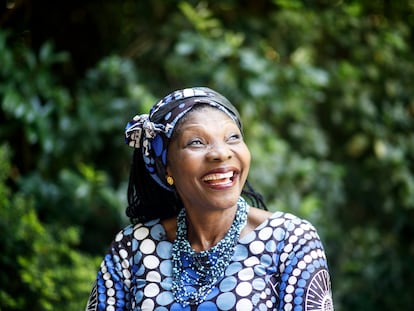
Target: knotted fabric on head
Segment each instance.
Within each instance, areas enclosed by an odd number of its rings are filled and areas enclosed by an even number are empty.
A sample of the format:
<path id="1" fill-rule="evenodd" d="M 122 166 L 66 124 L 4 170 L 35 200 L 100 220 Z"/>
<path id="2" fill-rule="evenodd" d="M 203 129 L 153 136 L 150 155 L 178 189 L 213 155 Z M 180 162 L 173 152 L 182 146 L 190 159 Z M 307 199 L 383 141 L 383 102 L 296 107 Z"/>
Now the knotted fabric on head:
<path id="1" fill-rule="evenodd" d="M 203 104 L 217 108 L 227 114 L 237 125 L 242 131 L 242 127 L 239 114 L 236 108 L 222 95 L 206 87 L 194 87 L 175 91 L 169 94 L 153 106 L 148 114 L 137 115 L 126 125 L 125 132 L 125 140 L 128 145 L 135 148 L 141 149 L 146 168 L 151 176 L 159 185 L 168 190 L 173 191 L 174 187 L 170 186 L 166 181 L 167 152 L 169 143 L 175 127 L 178 121 L 196 105 Z"/>

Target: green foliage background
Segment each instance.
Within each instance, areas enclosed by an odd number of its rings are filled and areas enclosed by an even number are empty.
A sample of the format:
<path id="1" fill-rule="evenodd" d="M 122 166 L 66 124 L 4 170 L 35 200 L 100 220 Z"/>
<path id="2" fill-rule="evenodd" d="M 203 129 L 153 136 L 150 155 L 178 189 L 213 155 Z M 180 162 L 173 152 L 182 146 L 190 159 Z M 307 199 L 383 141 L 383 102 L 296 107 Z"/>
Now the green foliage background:
<path id="1" fill-rule="evenodd" d="M 117 231 L 128 222 L 124 214 L 130 150 L 123 144 L 123 129 L 129 117 L 145 111 L 158 99 L 173 89 L 196 85 L 207 85 L 223 93 L 240 109 L 245 127 L 245 135 L 253 156 L 250 180 L 264 195 L 270 209 L 288 211 L 310 220 L 316 225 L 324 242 L 330 266 L 336 310 L 406 310 L 412 305 L 414 244 L 414 98 L 414 1 L 309 1 L 305 0 L 241 1 L 78 1 L 23 0 L 6 2 L 0 9 L 0 234 L 0 310 L 80 310 L 84 307 L 103 253 Z"/>

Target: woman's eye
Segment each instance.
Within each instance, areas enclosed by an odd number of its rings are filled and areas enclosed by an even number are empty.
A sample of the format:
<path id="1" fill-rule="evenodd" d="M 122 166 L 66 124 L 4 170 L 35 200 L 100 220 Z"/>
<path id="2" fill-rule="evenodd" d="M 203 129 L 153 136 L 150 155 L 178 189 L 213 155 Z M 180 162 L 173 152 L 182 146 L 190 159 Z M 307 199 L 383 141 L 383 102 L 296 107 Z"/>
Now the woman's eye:
<path id="1" fill-rule="evenodd" d="M 203 142 L 199 139 L 194 139 L 190 140 L 187 144 L 189 146 L 201 145 L 202 143 Z"/>
<path id="2" fill-rule="evenodd" d="M 230 141 L 234 141 L 239 140 L 241 139 L 241 135 L 239 134 L 233 134 L 231 135 L 230 135 L 228 140 Z"/>

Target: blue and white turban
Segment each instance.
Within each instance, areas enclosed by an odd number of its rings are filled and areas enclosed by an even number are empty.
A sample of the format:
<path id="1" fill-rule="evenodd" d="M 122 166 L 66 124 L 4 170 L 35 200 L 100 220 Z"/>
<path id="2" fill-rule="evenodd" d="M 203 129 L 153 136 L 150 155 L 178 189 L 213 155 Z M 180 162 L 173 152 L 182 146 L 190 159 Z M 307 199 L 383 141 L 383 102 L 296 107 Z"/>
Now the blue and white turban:
<path id="1" fill-rule="evenodd" d="M 166 182 L 167 151 L 169 143 L 176 125 L 179 120 L 196 105 L 203 104 L 217 108 L 227 114 L 237 125 L 242 131 L 242 126 L 239 114 L 236 108 L 222 95 L 206 87 L 194 87 L 175 91 L 169 94 L 153 106 L 148 114 L 137 115 L 126 125 L 125 132 L 125 139 L 127 144 L 131 147 L 141 149 L 142 155 L 147 169 L 152 178 L 161 186 L 171 192 L 175 189 Z"/>

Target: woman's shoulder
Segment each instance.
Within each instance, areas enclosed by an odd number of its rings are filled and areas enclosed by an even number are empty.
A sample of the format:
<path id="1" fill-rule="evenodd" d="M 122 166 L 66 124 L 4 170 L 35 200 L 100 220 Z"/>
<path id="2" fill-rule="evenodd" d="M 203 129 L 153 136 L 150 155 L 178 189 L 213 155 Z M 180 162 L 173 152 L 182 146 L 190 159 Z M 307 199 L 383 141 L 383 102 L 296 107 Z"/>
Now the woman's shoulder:
<path id="1" fill-rule="evenodd" d="M 320 240 L 319 236 L 314 226 L 308 221 L 293 214 L 279 211 L 275 212 L 267 212 L 253 208 L 251 208 L 248 224 L 250 223 L 249 228 L 243 231 L 242 230 L 241 243 L 250 243 L 254 241 L 258 246 L 260 241 L 264 243 L 272 241 L 277 243 L 280 242 L 293 245 L 297 243 L 301 244 Z"/>
<path id="2" fill-rule="evenodd" d="M 141 241 L 146 239 L 157 240 L 161 240 L 165 239 L 166 234 L 164 228 L 159 219 L 156 219 L 145 222 L 133 224 L 130 224 L 126 226 L 116 234 L 114 241 L 115 243 L 120 242 L 118 243 L 126 242 L 132 240 Z"/>
<path id="3" fill-rule="evenodd" d="M 315 231 L 313 225 L 307 220 L 290 213 L 279 211 L 273 212 L 262 210 L 257 208 L 251 207 L 248 218 L 248 225 L 251 230 L 259 230 L 263 228 L 268 227 L 275 229 L 280 228 L 289 231 L 295 230 L 296 228 L 300 228 L 305 231 Z"/>
<path id="4" fill-rule="evenodd" d="M 253 207 L 250 207 L 247 222 L 247 226 L 252 230 L 258 227 L 265 222 L 271 217 L 272 217 L 272 212 Z"/>

